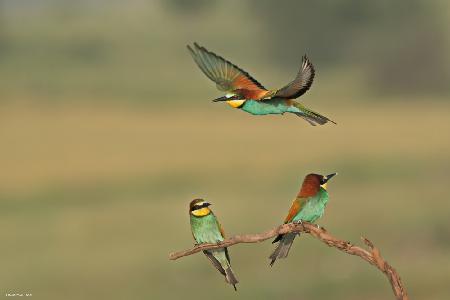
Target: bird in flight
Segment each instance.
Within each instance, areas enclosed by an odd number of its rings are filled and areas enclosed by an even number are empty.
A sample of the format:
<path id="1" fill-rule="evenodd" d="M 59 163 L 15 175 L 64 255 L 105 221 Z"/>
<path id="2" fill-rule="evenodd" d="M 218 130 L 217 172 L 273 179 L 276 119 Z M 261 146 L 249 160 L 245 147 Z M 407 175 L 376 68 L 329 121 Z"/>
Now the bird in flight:
<path id="1" fill-rule="evenodd" d="M 302 118 L 314 126 L 318 124 L 322 125 L 328 122 L 336 123 L 328 118 L 306 107 L 294 100 L 304 94 L 311 87 L 315 74 L 314 67 L 307 57 L 303 56 L 302 64 L 296 77 L 292 81 L 282 88 L 275 90 L 268 90 L 245 71 L 231 62 L 199 45 L 195 42 L 192 48 L 189 44 L 187 47 L 194 60 L 203 73 L 211 80 L 215 82 L 217 87 L 221 91 L 226 92 L 225 96 L 220 97 L 212 101 L 217 102 L 225 101 L 233 108 L 240 109 L 254 115 L 260 115 L 292 113 Z"/>
<path id="2" fill-rule="evenodd" d="M 194 238 L 197 244 L 208 243 L 217 243 L 223 241 L 225 236 L 224 232 L 216 217 L 209 207 L 211 204 L 202 199 L 195 199 L 190 202 L 189 209 L 191 229 Z M 231 268 L 230 262 L 230 258 L 227 247 L 223 248 L 208 250 L 204 250 L 203 252 L 217 270 L 225 277 L 225 281 L 233 286 L 236 291 L 236 285 L 238 281 Z"/>
<path id="3" fill-rule="evenodd" d="M 292 223 L 300 223 L 304 221 L 313 223 L 319 218 L 323 216 L 325 208 L 329 199 L 327 189 L 327 182 L 338 173 L 335 173 L 325 176 L 317 174 L 308 174 L 303 181 L 302 186 L 297 196 L 293 201 L 288 214 L 283 224 Z M 278 258 L 286 258 L 293 243 L 294 239 L 298 233 L 287 233 L 278 235 L 272 243 L 280 242 L 268 259 L 271 259 L 270 266 L 272 266 Z"/>

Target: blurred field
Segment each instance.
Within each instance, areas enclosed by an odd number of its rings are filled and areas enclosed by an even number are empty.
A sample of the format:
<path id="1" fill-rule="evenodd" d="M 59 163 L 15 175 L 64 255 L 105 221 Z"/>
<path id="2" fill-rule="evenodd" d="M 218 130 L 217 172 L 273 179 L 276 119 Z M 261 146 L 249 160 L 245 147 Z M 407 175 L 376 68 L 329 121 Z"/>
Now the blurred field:
<path id="1" fill-rule="evenodd" d="M 255 118 L 219 105 L 195 111 L 134 111 L 121 108 L 78 107 L 40 108 L 13 106 L 2 107 L 2 164 L 1 237 L 8 247 L 2 247 L 2 267 L 0 282 L 8 289 L 28 290 L 41 299 L 73 299 L 141 297 L 175 298 L 182 294 L 189 298 L 194 284 L 200 280 L 221 300 L 234 294 L 200 254 L 171 263 L 166 257 L 169 251 L 185 248 L 192 245 L 185 205 L 194 197 L 205 197 L 211 201 L 229 234 L 261 231 L 278 224 L 282 219 L 304 175 L 311 171 L 326 173 L 338 170 L 340 174 L 330 186 L 331 202 L 321 224 L 337 235 L 357 243 L 361 234 L 370 237 L 399 271 L 414 298 L 443 299 L 448 292 L 447 280 L 450 275 L 448 203 L 449 192 L 447 188 L 450 144 L 442 134 L 450 129 L 450 121 L 446 116 L 450 108 L 447 104 L 433 106 L 424 116 L 419 105 L 406 107 L 401 104 L 373 105 L 360 114 L 317 104 L 317 108 L 335 119 L 340 125 L 314 128 L 294 116 Z M 272 248 L 270 243 L 232 247 L 233 263 L 241 281 L 238 298 L 256 297 L 265 299 L 299 297 L 318 299 L 325 297 L 365 299 L 389 298 L 391 291 L 385 279 L 373 269 L 362 262 L 329 249 L 305 236 L 297 241 L 288 263 L 283 261 L 270 271 L 266 258 Z"/>
<path id="2" fill-rule="evenodd" d="M 181 1 L 132 1 L 125 7 L 121 1 L 47 1 L 28 5 L 15 1 L 0 2 L 0 238 L 0 291 L 4 293 L 32 293 L 34 299 L 230 299 L 393 299 L 391 289 L 385 277 L 364 262 L 329 248 L 306 235 L 296 241 L 289 258 L 269 268 L 267 258 L 273 248 L 270 242 L 254 245 L 236 245 L 230 249 L 234 269 L 241 283 L 236 294 L 201 254 L 169 262 L 167 253 L 193 246 L 186 205 L 196 196 L 209 199 L 228 234 L 260 232 L 281 223 L 306 173 L 340 172 L 329 185 L 331 198 L 321 225 L 337 236 L 358 244 L 362 235 L 372 240 L 381 250 L 384 257 L 399 271 L 412 299 L 446 299 L 450 297 L 450 208 L 448 183 L 450 179 L 450 108 L 448 87 L 437 84 L 448 79 L 449 41 L 438 34 L 448 32 L 448 3 L 436 1 L 427 9 L 411 7 L 406 18 L 400 4 L 387 21 L 375 13 L 360 19 L 358 5 L 353 14 L 334 5 L 325 29 L 316 24 L 298 32 L 299 40 L 310 30 L 338 30 L 345 28 L 353 47 L 346 47 L 334 40 L 326 50 L 322 34 L 286 46 L 287 53 L 269 44 L 287 25 L 257 18 L 249 0 L 242 10 L 236 10 L 237 2 L 193 1 L 185 7 Z M 312 89 L 302 99 L 306 105 L 339 123 L 314 128 L 294 115 L 255 117 L 209 101 L 219 95 L 212 84 L 198 71 L 184 47 L 195 39 L 242 66 L 268 87 L 282 85 L 296 73 L 297 63 L 292 63 L 306 51 L 319 71 Z M 405 27 L 426 36 L 430 27 L 434 42 L 411 48 L 431 56 L 420 76 L 439 79 L 424 81 L 423 86 L 409 80 L 410 51 L 388 52 L 385 41 L 401 37 Z M 307 6 L 288 22 L 294 25 L 309 13 L 320 20 L 320 5 L 301 3 Z M 266 0 L 258 12 L 279 14 Z M 393 68 L 387 79 L 377 73 L 378 68 Z M 288 2 L 279 9 L 298 8 L 296 2 Z M 372 11 L 372 4 L 365 2 L 361 11 Z M 379 2 L 383 13 L 388 2 Z M 346 1 L 347 8 L 356 2 Z"/>

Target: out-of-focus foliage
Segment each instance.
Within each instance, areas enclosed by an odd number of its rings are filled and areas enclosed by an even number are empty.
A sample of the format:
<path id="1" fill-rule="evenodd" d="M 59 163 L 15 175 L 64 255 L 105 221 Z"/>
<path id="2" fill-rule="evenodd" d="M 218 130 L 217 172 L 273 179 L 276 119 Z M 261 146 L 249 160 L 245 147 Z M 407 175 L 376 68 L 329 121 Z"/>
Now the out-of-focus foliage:
<path id="1" fill-rule="evenodd" d="M 335 97 L 339 88 L 346 90 L 343 96 L 364 99 L 366 95 L 407 95 L 417 97 L 425 95 L 449 95 L 450 66 L 448 2 L 402 1 L 282 1 L 275 3 L 271 1 L 129 1 L 126 6 L 120 1 L 48 1 L 3 1 L 0 5 L 0 93 L 2 101 L 27 95 L 37 101 L 66 101 L 83 98 L 90 98 L 96 101 L 111 100 L 152 103 L 153 99 L 182 99 L 186 91 L 202 92 L 197 86 L 198 78 L 192 76 L 192 63 L 184 47 L 188 42 L 197 41 L 231 60 L 252 73 L 261 81 L 274 88 L 287 82 L 295 73 L 301 56 L 307 52 L 317 69 L 325 98 Z M 332 86 L 339 80 L 345 80 L 348 88 Z"/>
<path id="2" fill-rule="evenodd" d="M 187 1 L 179 0 L 169 0 L 161 2 L 165 8 L 173 12 L 177 13 L 180 17 L 191 14 L 198 17 L 202 13 L 208 13 L 217 4 L 218 0 L 191 0 Z"/>
<path id="3" fill-rule="evenodd" d="M 330 64 L 337 68 L 347 65 L 356 65 L 364 69 L 372 91 L 378 94 L 398 93 L 407 94 L 441 94 L 450 92 L 450 70 L 449 47 L 450 39 L 447 5 L 439 2 L 427 2 L 418 0 L 393 2 L 388 0 L 374 1 L 347 0 L 343 1 L 280 1 L 275 6 L 272 0 L 252 1 L 249 5 L 254 16 L 270 34 L 270 40 L 264 40 L 265 48 L 269 48 L 282 63 L 291 64 L 291 59 L 300 49 L 304 49 L 316 60 L 324 64 Z"/>

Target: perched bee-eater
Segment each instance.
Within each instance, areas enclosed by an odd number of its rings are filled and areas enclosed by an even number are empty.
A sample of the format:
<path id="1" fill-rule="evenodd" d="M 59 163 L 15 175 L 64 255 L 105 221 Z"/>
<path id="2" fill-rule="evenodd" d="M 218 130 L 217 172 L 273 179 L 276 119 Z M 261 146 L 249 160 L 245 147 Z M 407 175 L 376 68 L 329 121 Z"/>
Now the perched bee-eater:
<path id="1" fill-rule="evenodd" d="M 301 104 L 293 100 L 301 96 L 311 87 L 315 73 L 314 67 L 305 55 L 300 69 L 295 79 L 281 89 L 275 90 L 268 90 L 246 72 L 234 64 L 218 55 L 194 43 L 193 48 L 188 45 L 188 49 L 196 63 L 204 74 L 210 79 L 215 82 L 218 89 L 227 93 L 225 96 L 212 100 L 215 102 L 222 101 L 226 101 L 231 107 L 240 109 L 254 115 L 283 114 L 286 112 L 293 113 L 301 117 L 314 126 L 317 124 L 323 125 L 329 121 L 335 123 L 335 122 L 305 107 Z"/>
<path id="2" fill-rule="evenodd" d="M 211 204 L 201 199 L 194 199 L 190 204 L 189 208 L 191 229 L 194 238 L 197 244 L 208 243 L 216 243 L 224 240 L 225 235 L 223 230 L 215 215 L 213 213 L 209 207 Z M 236 291 L 236 285 L 238 281 L 231 268 L 230 261 L 230 257 L 227 248 L 207 250 L 203 251 L 203 252 L 217 270 L 224 276 L 227 283 L 232 284 Z"/>
<path id="3" fill-rule="evenodd" d="M 338 173 L 334 173 L 326 176 L 315 174 L 308 174 L 304 180 L 301 188 L 296 198 L 294 199 L 284 223 L 291 223 L 295 222 L 300 223 L 304 221 L 313 223 L 324 214 L 325 207 L 328 201 L 327 182 Z M 272 243 L 280 242 L 270 257 L 271 261 L 271 267 L 278 258 L 285 258 L 287 257 L 295 237 L 299 233 L 289 233 L 278 235 Z"/>

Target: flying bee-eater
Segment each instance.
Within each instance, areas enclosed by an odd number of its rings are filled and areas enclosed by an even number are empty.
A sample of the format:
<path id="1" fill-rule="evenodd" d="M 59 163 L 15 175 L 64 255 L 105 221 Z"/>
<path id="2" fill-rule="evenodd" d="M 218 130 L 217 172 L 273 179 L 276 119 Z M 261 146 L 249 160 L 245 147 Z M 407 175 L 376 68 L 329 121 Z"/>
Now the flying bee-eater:
<path id="1" fill-rule="evenodd" d="M 327 182 L 338 173 L 334 173 L 326 176 L 315 174 L 308 174 L 305 178 L 298 194 L 293 201 L 288 214 L 284 221 L 285 224 L 295 222 L 300 223 L 304 221 L 313 223 L 318 219 L 323 216 L 325 208 L 329 199 L 327 189 Z M 270 266 L 272 266 L 278 258 L 285 258 L 287 257 L 295 237 L 298 233 L 279 234 L 272 243 L 280 242 L 268 259 L 271 259 Z"/>
<path id="2" fill-rule="evenodd" d="M 209 207 L 211 204 L 202 199 L 195 199 L 190 202 L 189 209 L 191 229 L 194 238 L 197 244 L 208 243 L 217 243 L 223 241 L 225 236 L 224 232 L 216 217 Z M 238 281 L 232 270 L 230 263 L 230 258 L 227 247 L 224 248 L 208 250 L 203 251 L 203 252 L 217 270 L 224 276 L 227 283 L 232 284 L 236 291 L 236 285 Z"/>
<path id="3" fill-rule="evenodd" d="M 313 66 L 307 57 L 303 56 L 302 65 L 295 79 L 283 87 L 277 90 L 268 90 L 245 71 L 229 61 L 199 45 L 195 42 L 193 47 L 188 45 L 187 47 L 197 65 L 208 78 L 216 83 L 217 88 L 221 91 L 226 92 L 226 95 L 212 101 L 215 102 L 226 101 L 231 107 L 240 109 L 254 115 L 259 115 L 293 113 L 301 117 L 314 126 L 318 124 L 322 125 L 328 122 L 336 123 L 328 118 L 307 108 L 298 102 L 294 100 L 304 94 L 311 86 L 315 75 L 315 71 Z"/>

